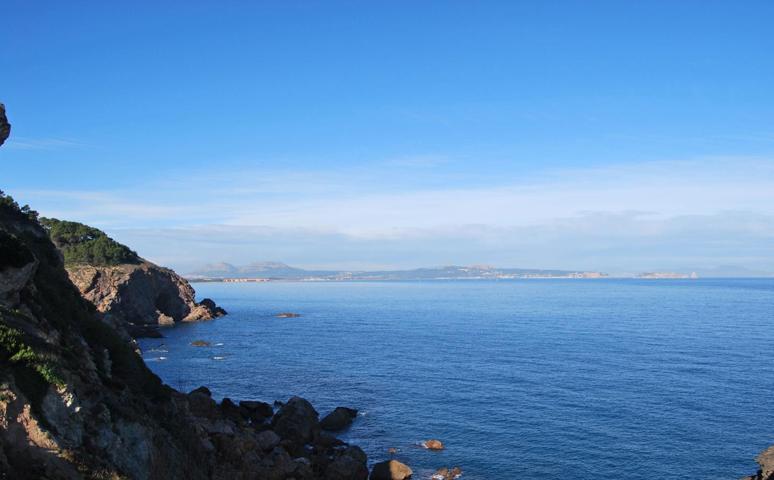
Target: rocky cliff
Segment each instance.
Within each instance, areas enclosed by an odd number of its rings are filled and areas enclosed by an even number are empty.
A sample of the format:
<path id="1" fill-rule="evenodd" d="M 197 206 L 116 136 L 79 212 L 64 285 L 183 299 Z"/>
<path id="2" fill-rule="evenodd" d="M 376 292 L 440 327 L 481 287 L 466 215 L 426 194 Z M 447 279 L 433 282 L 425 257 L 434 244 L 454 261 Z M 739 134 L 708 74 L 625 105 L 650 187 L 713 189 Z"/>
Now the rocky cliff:
<path id="1" fill-rule="evenodd" d="M 112 266 L 71 265 L 66 268 L 71 280 L 85 298 L 95 305 L 98 311 L 113 316 L 130 325 L 171 325 L 175 323 L 213 319 L 226 313 L 222 308 L 216 306 L 212 300 L 205 299 L 198 303 L 195 300 L 195 291 L 188 282 L 173 271 L 146 261 L 135 264 L 124 264 Z"/>
<path id="2" fill-rule="evenodd" d="M 121 325 L 107 325 L 91 303 L 86 302 L 68 277 L 61 255 L 50 241 L 48 233 L 36 220 L 35 212 L 21 209 L 11 198 L 0 194 L 0 478 L 29 479 L 227 479 L 364 480 L 368 474 L 365 455 L 358 447 L 350 446 L 321 431 L 317 413 L 307 401 L 295 397 L 275 410 L 263 402 L 215 402 L 204 387 L 186 395 L 167 387 L 148 368 L 126 340 Z M 118 266 L 109 278 L 148 276 L 148 289 L 153 281 L 170 282 L 170 272 L 142 263 L 128 270 Z M 176 291 L 186 286 L 172 282 Z M 186 309 L 170 312 L 180 316 Z"/>
<path id="3" fill-rule="evenodd" d="M 125 324 L 132 334 L 147 332 L 147 327 L 170 325 L 180 322 L 207 320 L 224 315 L 225 311 L 208 298 L 196 303 L 194 290 L 188 282 L 173 271 L 156 265 L 141 258 L 132 250 L 108 237 L 104 232 L 83 224 L 52 219 L 40 219 L 55 245 L 62 254 L 69 277 L 84 297 L 111 320 Z"/>
<path id="4" fill-rule="evenodd" d="M 136 353 L 121 322 L 107 322 L 116 315 L 141 315 L 141 322 L 154 321 L 155 312 L 183 321 L 206 316 L 198 306 L 214 312 L 215 304 L 195 305 L 191 286 L 170 271 L 137 259 L 129 265 L 105 265 L 118 258 L 132 260 L 131 251 L 78 226 L 72 233 L 83 233 L 69 253 L 88 254 L 102 265 L 73 270 L 72 277 L 89 281 L 93 304 L 86 301 L 70 280 L 64 264 L 67 255 L 52 244 L 50 225 L 45 228 L 37 221 L 37 213 L 0 192 L 0 479 L 169 479 L 364 480 L 369 476 L 364 452 L 321 431 L 317 413 L 308 402 L 295 396 L 277 409 L 266 403 L 246 400 L 237 404 L 225 398 L 219 405 L 204 387 L 187 394 L 172 390 L 150 371 Z M 0 144 L 9 133 L 4 111 L 0 108 Z M 166 297 L 159 297 L 156 288 L 166 291 Z M 97 248 L 82 243 L 95 240 Z M 98 308 L 113 315 L 99 314 Z"/>

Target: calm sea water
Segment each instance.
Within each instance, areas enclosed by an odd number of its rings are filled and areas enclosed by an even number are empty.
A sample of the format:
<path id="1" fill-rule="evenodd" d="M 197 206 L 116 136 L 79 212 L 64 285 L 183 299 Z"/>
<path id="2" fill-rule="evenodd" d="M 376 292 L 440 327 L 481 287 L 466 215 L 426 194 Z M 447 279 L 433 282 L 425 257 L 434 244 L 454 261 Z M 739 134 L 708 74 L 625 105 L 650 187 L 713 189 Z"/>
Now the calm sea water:
<path id="1" fill-rule="evenodd" d="M 389 446 L 400 449 L 397 458 L 410 465 L 418 478 L 427 478 L 437 467 L 460 465 L 466 479 L 598 479 L 602 478 L 657 479 L 734 479 L 755 471 L 753 456 L 774 441 L 774 280 L 663 280 L 565 280 L 350 283 L 195 284 L 199 297 L 211 297 L 231 313 L 220 320 L 165 329 L 166 338 L 141 341 L 148 364 L 171 386 L 185 390 L 207 384 L 218 398 L 284 400 L 295 394 L 308 398 L 323 415 L 338 404 L 358 408 L 363 413 L 342 437 L 365 448 L 371 461 L 386 460 Z M 444 452 L 430 452 L 416 447 L 417 441 L 438 437 L 448 446 Z M 286 311 L 302 313 L 301 318 L 279 319 L 272 315 Z M 197 338 L 213 342 L 209 349 L 189 346 Z"/>

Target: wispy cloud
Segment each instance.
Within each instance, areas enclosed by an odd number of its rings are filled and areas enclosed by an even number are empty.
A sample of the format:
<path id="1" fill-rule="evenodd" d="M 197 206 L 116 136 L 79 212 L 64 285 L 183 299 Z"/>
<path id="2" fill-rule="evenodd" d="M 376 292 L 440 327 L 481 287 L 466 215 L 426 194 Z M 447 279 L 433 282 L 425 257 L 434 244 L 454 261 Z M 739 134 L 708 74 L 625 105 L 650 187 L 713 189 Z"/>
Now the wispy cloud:
<path id="1" fill-rule="evenodd" d="M 763 158 L 716 158 L 534 172 L 529 176 L 498 176 L 496 171 L 473 182 L 437 181 L 440 168 L 396 169 L 382 164 L 368 168 L 330 171 L 279 171 L 261 170 L 197 172 L 124 190 L 98 191 L 11 191 L 47 215 L 84 221 L 107 229 L 152 259 L 181 266 L 220 260 L 236 262 L 270 258 L 312 266 L 407 266 L 434 263 L 480 262 L 514 266 L 621 269 L 690 264 L 699 265 L 738 264 L 750 266 L 771 265 L 774 252 L 774 161 Z"/>
<path id="2" fill-rule="evenodd" d="M 70 139 L 58 138 L 38 138 L 12 137 L 7 144 L 7 148 L 19 150 L 57 150 L 69 148 L 81 148 L 87 146 L 84 143 Z"/>

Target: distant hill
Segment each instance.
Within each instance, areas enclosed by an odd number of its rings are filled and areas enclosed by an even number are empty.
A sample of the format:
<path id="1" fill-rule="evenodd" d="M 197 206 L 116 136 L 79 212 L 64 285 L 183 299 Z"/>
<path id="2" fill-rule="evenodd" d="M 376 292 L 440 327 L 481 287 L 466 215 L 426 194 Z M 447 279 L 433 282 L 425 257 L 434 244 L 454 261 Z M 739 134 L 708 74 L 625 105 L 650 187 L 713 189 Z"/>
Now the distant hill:
<path id="1" fill-rule="evenodd" d="M 242 266 L 235 266 L 229 263 L 223 262 L 206 265 L 186 276 L 192 278 L 257 278 L 298 278 L 321 273 L 333 273 L 331 272 L 314 272 L 292 267 L 280 262 L 255 262 Z"/>

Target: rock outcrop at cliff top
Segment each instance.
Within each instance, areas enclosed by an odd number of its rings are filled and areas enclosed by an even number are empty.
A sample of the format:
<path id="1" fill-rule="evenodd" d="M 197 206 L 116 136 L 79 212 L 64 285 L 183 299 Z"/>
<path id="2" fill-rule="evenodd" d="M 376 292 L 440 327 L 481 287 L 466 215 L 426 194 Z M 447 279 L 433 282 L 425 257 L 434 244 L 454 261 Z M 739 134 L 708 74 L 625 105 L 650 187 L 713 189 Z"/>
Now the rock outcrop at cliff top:
<path id="1" fill-rule="evenodd" d="M 9 137 L 10 133 L 11 126 L 7 119 L 5 111 L 5 106 L 0 102 L 0 146 L 2 146 L 7 138 Z"/>
<path id="2" fill-rule="evenodd" d="M 67 271 L 71 280 L 87 300 L 94 304 L 98 311 L 131 327 L 170 325 L 175 323 L 213 319 L 226 313 L 209 298 L 196 303 L 194 290 L 188 282 L 173 271 L 156 265 L 143 259 L 130 249 L 110 238 L 98 229 L 75 222 L 62 221 L 55 219 L 40 219 L 53 242 L 62 253 Z"/>
<path id="3" fill-rule="evenodd" d="M 275 414 L 267 404 L 225 401 L 216 404 L 205 387 L 186 395 L 163 385 L 135 352 L 121 324 L 111 325 L 80 294 L 69 278 L 61 257 L 33 212 L 20 208 L 11 198 L 0 194 L 0 478 L 27 479 L 88 479 L 287 480 L 365 480 L 368 475 L 366 457 L 361 450 L 320 432 L 317 413 L 305 400 L 293 398 Z M 145 272 L 144 266 L 137 266 L 136 271 Z"/>

